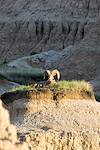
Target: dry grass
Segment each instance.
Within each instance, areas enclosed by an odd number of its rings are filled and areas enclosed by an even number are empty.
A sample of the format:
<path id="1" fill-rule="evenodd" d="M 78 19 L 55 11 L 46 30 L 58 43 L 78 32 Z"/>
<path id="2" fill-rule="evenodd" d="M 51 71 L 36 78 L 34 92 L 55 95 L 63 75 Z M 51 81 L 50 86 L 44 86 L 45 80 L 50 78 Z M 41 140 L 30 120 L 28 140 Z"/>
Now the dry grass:
<path id="1" fill-rule="evenodd" d="M 63 80 L 63 81 L 58 82 L 50 85 L 46 87 L 35 88 L 31 85 L 25 86 L 21 86 L 11 90 L 10 92 L 21 91 L 27 90 L 30 91 L 30 97 L 33 99 L 37 99 L 38 96 L 38 99 L 43 99 L 45 98 L 50 99 L 49 97 L 53 96 L 53 99 L 64 99 L 62 98 L 67 99 L 93 99 L 93 100 L 95 99 L 93 89 L 90 83 L 85 81 L 78 81 L 74 80 L 70 81 Z M 49 96 L 46 95 L 50 94 L 49 95 Z"/>
<path id="2" fill-rule="evenodd" d="M 70 81 L 63 80 L 63 81 L 58 82 L 51 85 L 52 88 L 59 90 L 64 89 L 76 91 L 82 91 L 89 92 L 93 92 L 93 88 L 91 84 L 90 83 L 83 80 L 82 81 L 78 80 L 74 80 Z"/>
<path id="3" fill-rule="evenodd" d="M 48 85 L 48 89 L 50 86 L 51 90 L 52 88 L 56 90 L 60 90 L 64 89 L 74 91 L 80 91 L 89 92 L 93 92 L 93 88 L 91 84 L 90 83 L 83 80 L 82 81 L 76 80 L 69 81 L 63 80 L 61 81 L 60 81 L 49 86 Z M 36 89 L 32 86 L 34 85 L 25 85 L 27 86 L 24 85 L 22 86 L 21 86 L 14 88 L 10 91 L 13 91 L 11 92 L 16 91 L 31 90 L 32 90 Z"/>

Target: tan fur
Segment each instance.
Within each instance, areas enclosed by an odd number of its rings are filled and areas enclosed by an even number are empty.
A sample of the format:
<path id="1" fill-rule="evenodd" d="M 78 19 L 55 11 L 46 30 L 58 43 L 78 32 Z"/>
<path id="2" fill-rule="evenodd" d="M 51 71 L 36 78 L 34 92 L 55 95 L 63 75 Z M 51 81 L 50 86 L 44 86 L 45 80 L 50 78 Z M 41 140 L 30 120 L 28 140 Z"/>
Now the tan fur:
<path id="1" fill-rule="evenodd" d="M 57 80 L 61 79 L 60 78 L 60 72 L 56 69 L 50 72 L 49 70 L 46 70 L 47 76 L 48 76 L 48 80 L 46 81 L 42 81 L 38 83 L 34 84 L 35 89 L 37 87 L 41 87 L 46 86 L 50 84 L 56 83 L 56 81 L 54 77 L 57 76 Z"/>
<path id="2" fill-rule="evenodd" d="M 46 70 L 47 75 L 48 73 L 48 78 L 47 82 L 48 84 L 55 83 L 56 82 L 55 77 L 56 75 L 58 81 L 60 78 L 60 72 L 56 69 L 50 72 L 49 70 Z"/>
<path id="3" fill-rule="evenodd" d="M 53 77 L 57 76 L 57 80 L 60 80 L 60 72 L 56 69 L 51 72 L 51 76 L 53 76 Z"/>

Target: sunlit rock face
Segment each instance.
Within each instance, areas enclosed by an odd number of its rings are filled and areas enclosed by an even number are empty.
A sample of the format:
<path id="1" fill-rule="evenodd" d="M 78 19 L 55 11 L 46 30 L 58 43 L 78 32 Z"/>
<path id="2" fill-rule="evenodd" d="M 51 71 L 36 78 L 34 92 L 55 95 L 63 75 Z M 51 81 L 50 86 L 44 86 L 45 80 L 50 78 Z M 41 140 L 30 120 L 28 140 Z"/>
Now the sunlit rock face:
<path id="1" fill-rule="evenodd" d="M 65 0 L 61 1 L 57 0 L 47 0 L 43 1 L 43 0 L 32 1 L 28 0 L 14 1 L 13 0 L 3 1 L 1 0 L 0 3 L 0 55 L 8 59 L 12 59 L 27 55 L 28 55 L 32 52 L 38 52 L 52 50 L 50 49 L 60 50 L 70 45 L 74 45 L 78 43 L 87 35 L 88 31 L 95 22 L 96 19 L 99 15 L 100 11 L 100 7 L 99 1 L 87 0 Z"/>
<path id="2" fill-rule="evenodd" d="M 14 150 L 12 149 L 17 150 L 21 150 L 25 149 L 23 150 L 28 150 L 28 148 L 27 144 L 23 143 L 25 144 L 21 144 L 17 139 L 17 135 L 15 126 L 10 123 L 10 120 L 9 115 L 7 110 L 3 108 L 1 101 L 0 102 L 0 149 L 5 150 Z"/>
<path id="3" fill-rule="evenodd" d="M 51 99 L 34 99 L 34 95 L 32 99 L 21 99 L 17 100 L 12 103 L 10 108 L 12 112 L 12 121 L 17 127 L 20 139 L 26 141 L 34 149 L 40 150 L 41 148 L 44 150 L 53 150 L 60 149 L 58 150 L 66 149 L 64 150 L 74 149 L 87 150 L 91 148 L 91 150 L 99 150 L 100 148 L 100 144 L 99 146 L 100 140 L 100 107 L 99 103 L 94 101 L 88 100 L 62 100 L 62 99 L 57 103 Z"/>

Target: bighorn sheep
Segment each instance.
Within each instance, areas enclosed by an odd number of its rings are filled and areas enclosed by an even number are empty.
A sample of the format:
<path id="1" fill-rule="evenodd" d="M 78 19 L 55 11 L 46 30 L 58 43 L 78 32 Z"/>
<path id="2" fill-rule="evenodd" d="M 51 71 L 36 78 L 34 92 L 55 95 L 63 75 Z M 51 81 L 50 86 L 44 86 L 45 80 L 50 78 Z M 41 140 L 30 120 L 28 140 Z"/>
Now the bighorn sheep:
<path id="1" fill-rule="evenodd" d="M 60 72 L 56 69 L 50 72 L 49 70 L 47 70 L 45 72 L 44 79 L 45 81 L 40 82 L 36 84 L 35 83 L 35 87 L 39 87 L 37 86 L 43 87 L 44 85 L 48 85 L 54 83 L 55 83 L 60 80 Z"/>
<path id="2" fill-rule="evenodd" d="M 60 72 L 56 69 L 50 72 L 49 70 L 47 70 L 48 76 L 48 80 L 46 81 L 50 81 L 48 82 L 53 83 L 60 80 Z"/>

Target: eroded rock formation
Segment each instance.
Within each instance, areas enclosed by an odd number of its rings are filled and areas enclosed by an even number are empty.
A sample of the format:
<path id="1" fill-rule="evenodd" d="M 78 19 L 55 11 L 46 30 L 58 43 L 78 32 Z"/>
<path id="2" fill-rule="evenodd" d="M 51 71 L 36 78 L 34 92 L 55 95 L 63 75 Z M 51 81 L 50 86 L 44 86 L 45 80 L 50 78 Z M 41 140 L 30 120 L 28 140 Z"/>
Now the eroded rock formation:
<path id="1" fill-rule="evenodd" d="M 57 50 L 62 49 L 70 45 L 77 43 L 83 39 L 86 35 L 88 31 L 95 22 L 96 18 L 99 16 L 100 12 L 100 5 L 99 1 L 89 0 L 55 0 L 48 0 L 42 1 L 44 0 L 39 0 L 35 1 L 25 0 L 15 1 L 9 0 L 5 1 L 5 2 L 1 0 L 0 3 L 0 54 L 2 57 L 6 57 L 8 59 L 15 58 L 27 55 L 34 51 L 38 52 L 45 51 L 52 49 L 56 49 Z"/>
<path id="2" fill-rule="evenodd" d="M 63 101 L 61 100 L 56 106 L 56 102 L 48 99 L 49 100 L 39 99 L 34 99 L 34 98 L 29 100 L 25 99 L 19 99 L 19 101 L 14 101 L 11 107 L 12 113 L 13 111 L 12 117 L 12 121 L 17 127 L 19 134 L 19 136 L 20 140 L 25 141 L 30 144 L 30 148 L 31 147 L 35 150 L 41 150 L 39 149 L 48 150 L 57 150 L 55 149 L 63 150 L 61 149 L 67 150 L 71 149 L 90 150 L 88 149 L 95 150 L 99 150 L 100 148 L 100 104 L 94 101 L 88 101 L 72 100 L 74 101 L 68 100 Z"/>
<path id="3" fill-rule="evenodd" d="M 27 144 L 23 143 L 23 144 L 18 141 L 17 139 L 17 135 L 15 126 L 10 123 L 10 120 L 9 115 L 7 110 L 3 108 L 1 101 L 0 102 L 0 150 L 28 150 L 28 148 Z"/>
<path id="4" fill-rule="evenodd" d="M 100 13 L 100 2 L 95 0 L 65 0 L 61 1 L 57 0 L 55 3 L 54 0 L 43 1 L 41 0 L 33 1 L 29 1 L 24 0 L 18 1 L 7 0 L 6 3 L 4 1 L 0 1 L 0 56 L 5 57 L 8 59 L 13 59 L 19 57 L 28 55 L 32 52 L 38 53 L 42 51 L 47 51 L 52 49 L 56 50 L 47 53 L 43 53 L 34 57 L 26 58 L 28 61 L 26 62 L 22 57 L 22 60 L 15 61 L 13 66 L 19 65 L 21 67 L 23 62 L 23 67 L 29 67 L 30 63 L 34 67 L 41 67 L 45 69 L 53 69 L 57 68 L 61 71 L 63 79 L 83 79 L 95 82 L 100 75 L 99 67 L 100 61 L 100 49 L 99 51 L 100 43 L 100 33 L 99 35 L 100 22 L 98 17 Z"/>

